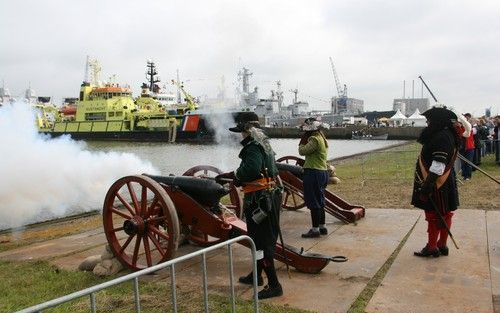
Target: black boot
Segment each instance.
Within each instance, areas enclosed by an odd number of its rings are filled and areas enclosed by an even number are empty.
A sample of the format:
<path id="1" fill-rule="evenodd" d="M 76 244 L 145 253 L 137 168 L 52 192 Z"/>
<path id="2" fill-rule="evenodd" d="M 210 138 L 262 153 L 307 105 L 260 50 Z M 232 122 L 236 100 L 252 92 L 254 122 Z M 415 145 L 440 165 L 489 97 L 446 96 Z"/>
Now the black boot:
<path id="1" fill-rule="evenodd" d="M 438 249 L 433 250 L 429 250 L 428 246 L 426 245 L 421 251 L 415 252 L 414 253 L 415 256 L 424 257 L 428 257 L 430 256 L 435 257 L 439 257 L 440 255 L 440 250 Z"/>
<path id="2" fill-rule="evenodd" d="M 328 231 L 326 227 L 320 227 L 319 230 L 320 234 L 323 235 L 327 235 L 328 233 Z"/>
<path id="3" fill-rule="evenodd" d="M 253 272 L 251 272 L 246 276 L 239 277 L 239 279 L 238 281 L 243 284 L 252 285 L 253 285 Z M 259 275 L 257 277 L 257 284 L 258 286 L 262 286 L 263 284 L 263 277 Z"/>
<path id="4" fill-rule="evenodd" d="M 272 287 L 271 287 L 268 285 L 265 286 L 264 289 L 259 292 L 258 293 L 258 299 L 264 299 L 281 296 L 283 295 L 283 292 L 281 284 L 278 283 L 276 286 Z"/>
<path id="5" fill-rule="evenodd" d="M 308 232 L 301 235 L 303 239 L 304 238 L 316 238 L 320 237 L 320 232 L 318 231 L 316 231 L 312 229 L 311 228 Z"/>
<path id="6" fill-rule="evenodd" d="M 446 256 L 450 255 L 449 254 L 449 248 L 446 246 L 442 246 L 444 247 L 440 247 L 438 248 L 441 255 Z"/>

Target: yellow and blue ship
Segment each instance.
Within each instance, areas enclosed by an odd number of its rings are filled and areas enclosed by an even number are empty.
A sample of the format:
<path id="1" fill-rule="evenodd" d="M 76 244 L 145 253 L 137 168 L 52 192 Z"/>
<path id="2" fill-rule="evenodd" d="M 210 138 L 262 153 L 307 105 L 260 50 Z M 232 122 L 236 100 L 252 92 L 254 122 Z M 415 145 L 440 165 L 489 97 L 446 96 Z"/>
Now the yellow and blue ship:
<path id="1" fill-rule="evenodd" d="M 112 83 L 101 84 L 99 80 L 100 67 L 97 61 L 87 61 L 87 68 L 92 70 L 92 79 L 85 78 L 81 86 L 78 99 L 74 105 L 66 105 L 61 108 L 45 104 L 36 104 L 35 107 L 38 111 L 37 122 L 39 132 L 55 137 L 63 135 L 68 135 L 77 140 L 110 140 L 184 142 L 188 141 L 203 142 L 211 140 L 214 132 L 209 128 L 203 115 L 197 113 L 198 105 L 178 81 L 171 81 L 178 86 L 185 96 L 185 102 L 177 104 L 173 107 L 166 107 L 155 98 L 151 90 L 159 80 L 155 78 L 156 73 L 153 62 L 148 62 L 148 73 L 150 86 L 143 84 L 142 95 L 134 100 L 130 87 Z"/>

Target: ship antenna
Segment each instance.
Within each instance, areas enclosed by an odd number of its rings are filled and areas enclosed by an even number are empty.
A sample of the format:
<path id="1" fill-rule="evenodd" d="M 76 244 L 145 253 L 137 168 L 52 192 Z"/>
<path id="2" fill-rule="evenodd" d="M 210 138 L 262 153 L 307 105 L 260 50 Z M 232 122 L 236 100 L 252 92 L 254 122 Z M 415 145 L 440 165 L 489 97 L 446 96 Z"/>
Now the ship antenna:
<path id="1" fill-rule="evenodd" d="M 182 99 L 181 98 L 180 87 L 178 83 L 177 85 L 177 99 L 178 103 L 181 103 Z M 177 76 L 177 82 L 180 82 L 179 77 L 179 71 L 177 68 L 176 72 Z"/>
<path id="2" fill-rule="evenodd" d="M 84 82 L 89 82 L 89 55 L 87 55 L 86 60 L 85 71 Z"/>

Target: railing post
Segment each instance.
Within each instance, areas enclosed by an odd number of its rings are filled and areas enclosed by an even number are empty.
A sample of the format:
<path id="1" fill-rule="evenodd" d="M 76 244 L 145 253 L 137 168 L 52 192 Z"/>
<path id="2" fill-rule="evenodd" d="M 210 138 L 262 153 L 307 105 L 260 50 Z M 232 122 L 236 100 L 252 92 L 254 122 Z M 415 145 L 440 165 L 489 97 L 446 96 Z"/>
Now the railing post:
<path id="1" fill-rule="evenodd" d="M 230 280 L 231 300 L 231 305 L 232 311 L 230 312 L 236 312 L 235 301 L 234 282 L 234 272 L 233 265 L 232 248 L 231 244 L 227 244 L 228 252 L 228 256 L 229 272 Z"/>
<path id="2" fill-rule="evenodd" d="M 134 288 L 135 306 L 136 312 L 140 313 L 141 311 L 140 303 L 139 288 L 138 277 L 135 277 L 134 280 Z"/>
<path id="3" fill-rule="evenodd" d="M 91 293 L 90 296 L 91 307 L 91 311 L 92 313 L 96 313 L 96 300 L 95 293 Z"/>
<path id="4" fill-rule="evenodd" d="M 176 289 L 176 285 L 175 268 L 175 264 L 173 264 L 170 266 L 171 278 L 171 290 L 172 302 L 173 312 L 176 313 L 177 311 L 177 306 Z"/>
<path id="5" fill-rule="evenodd" d="M 206 255 L 204 252 L 202 255 L 202 266 L 203 276 L 202 274 L 203 280 L 203 284 L 204 300 L 205 312 L 208 313 L 208 289 L 207 282 L 206 263 Z"/>
<path id="6" fill-rule="evenodd" d="M 252 240 L 252 245 L 251 243 L 252 249 L 251 248 L 252 256 L 252 263 L 253 271 L 252 269 L 253 275 L 253 283 L 254 303 L 254 312 L 257 313 L 259 312 L 258 301 L 258 291 L 257 287 L 258 283 L 257 272 L 257 268 L 256 249 L 255 245 Z"/>

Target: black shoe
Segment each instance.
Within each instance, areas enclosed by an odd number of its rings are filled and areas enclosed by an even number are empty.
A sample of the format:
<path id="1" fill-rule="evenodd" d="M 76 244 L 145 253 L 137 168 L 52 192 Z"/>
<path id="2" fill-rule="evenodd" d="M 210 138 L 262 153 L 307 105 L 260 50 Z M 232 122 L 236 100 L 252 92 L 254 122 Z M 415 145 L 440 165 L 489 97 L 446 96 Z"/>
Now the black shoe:
<path id="1" fill-rule="evenodd" d="M 439 257 L 440 255 L 440 251 L 439 249 L 431 250 L 428 249 L 428 246 L 425 246 L 422 250 L 418 252 L 414 252 L 415 257 L 416 256 L 423 257 L 428 257 L 430 256 L 435 257 Z"/>
<path id="2" fill-rule="evenodd" d="M 243 284 L 252 285 L 253 285 L 253 274 L 254 273 L 250 272 L 251 273 L 246 276 L 239 277 L 239 279 L 238 281 Z M 257 280 L 257 284 L 258 286 L 262 286 L 263 284 L 263 278 L 262 276 L 258 276 Z"/>
<path id="3" fill-rule="evenodd" d="M 328 233 L 328 231 L 326 227 L 320 227 L 319 229 L 320 235 L 327 235 Z"/>
<path id="4" fill-rule="evenodd" d="M 438 248 L 441 255 L 446 256 L 450 255 L 449 254 L 449 248 L 446 246 L 442 246 L 444 247 L 440 247 Z"/>
<path id="5" fill-rule="evenodd" d="M 316 238 L 320 237 L 320 231 L 316 231 L 312 229 L 311 228 L 308 232 L 301 235 L 303 239 L 304 238 Z"/>
<path id="6" fill-rule="evenodd" d="M 259 292 L 258 293 L 258 299 L 264 299 L 281 296 L 283 295 L 283 292 L 281 284 L 278 283 L 278 285 L 273 287 L 271 287 L 268 285 L 267 285 Z"/>

